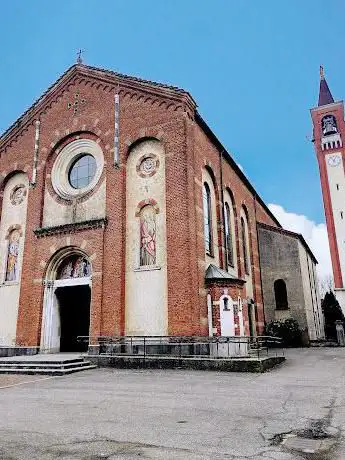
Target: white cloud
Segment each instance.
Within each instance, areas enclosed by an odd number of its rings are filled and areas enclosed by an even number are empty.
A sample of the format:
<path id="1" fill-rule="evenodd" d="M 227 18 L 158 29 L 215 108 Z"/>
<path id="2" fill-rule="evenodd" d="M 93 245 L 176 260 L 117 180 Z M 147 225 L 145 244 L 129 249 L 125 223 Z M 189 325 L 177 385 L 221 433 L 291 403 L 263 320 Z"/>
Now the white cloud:
<path id="1" fill-rule="evenodd" d="M 294 232 L 301 233 L 314 254 L 318 261 L 317 269 L 320 280 L 322 280 L 332 275 L 332 272 L 330 255 L 328 238 L 326 225 L 322 223 L 317 224 L 304 215 L 300 215 L 286 211 L 282 206 L 274 204 L 269 204 L 268 206 L 270 210 L 276 217 L 283 227 Z"/>

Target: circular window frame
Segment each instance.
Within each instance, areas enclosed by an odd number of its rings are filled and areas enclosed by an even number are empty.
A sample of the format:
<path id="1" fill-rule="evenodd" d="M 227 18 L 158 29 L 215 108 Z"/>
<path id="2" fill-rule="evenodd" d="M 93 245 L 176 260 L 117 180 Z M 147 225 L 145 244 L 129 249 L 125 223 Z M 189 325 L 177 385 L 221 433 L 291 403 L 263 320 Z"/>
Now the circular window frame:
<path id="1" fill-rule="evenodd" d="M 159 168 L 160 164 L 159 159 L 157 155 L 153 153 L 148 153 L 143 155 L 142 155 L 137 162 L 136 168 L 137 172 L 138 175 L 143 178 L 147 178 L 151 177 L 156 174 Z M 148 159 L 152 159 L 155 163 L 154 168 L 153 170 L 147 173 L 142 171 L 141 166 L 143 162 Z"/>
<path id="2" fill-rule="evenodd" d="M 104 159 L 103 152 L 98 143 L 90 139 L 78 139 L 67 144 L 58 155 L 53 166 L 51 176 L 52 185 L 55 192 L 62 198 L 66 200 L 71 200 L 85 196 L 93 190 L 101 178 L 104 166 Z M 70 184 L 69 177 L 70 169 L 75 162 L 84 155 L 90 155 L 96 160 L 96 171 L 94 177 L 87 186 L 79 189 L 75 188 Z"/>

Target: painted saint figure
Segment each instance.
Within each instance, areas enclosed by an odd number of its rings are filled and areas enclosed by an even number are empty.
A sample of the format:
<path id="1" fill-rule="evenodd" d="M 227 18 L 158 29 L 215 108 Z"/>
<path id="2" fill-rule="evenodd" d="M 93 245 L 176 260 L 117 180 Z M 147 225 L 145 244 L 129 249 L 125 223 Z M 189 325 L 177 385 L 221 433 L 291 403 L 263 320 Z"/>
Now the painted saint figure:
<path id="1" fill-rule="evenodd" d="M 63 266 L 61 270 L 58 278 L 61 279 L 67 279 L 72 278 L 73 268 L 73 264 L 71 260 L 67 260 L 69 261 Z"/>
<path id="2" fill-rule="evenodd" d="M 155 265 L 156 263 L 156 230 L 155 211 L 152 206 L 146 206 L 141 210 L 140 217 L 140 266 Z"/>
<path id="3" fill-rule="evenodd" d="M 6 276 L 5 281 L 16 281 L 18 278 L 18 263 L 19 243 L 20 235 L 17 229 L 11 232 L 9 239 L 8 250 L 7 261 Z"/>
<path id="4" fill-rule="evenodd" d="M 72 277 L 76 278 L 88 276 L 90 275 L 90 271 L 88 262 L 82 257 L 80 257 L 76 259 L 73 269 L 73 275 Z"/>
<path id="5" fill-rule="evenodd" d="M 68 258 L 63 265 L 59 272 L 58 279 L 68 279 L 86 277 L 91 275 L 91 268 L 89 263 L 84 257 L 80 256 L 73 256 Z"/>

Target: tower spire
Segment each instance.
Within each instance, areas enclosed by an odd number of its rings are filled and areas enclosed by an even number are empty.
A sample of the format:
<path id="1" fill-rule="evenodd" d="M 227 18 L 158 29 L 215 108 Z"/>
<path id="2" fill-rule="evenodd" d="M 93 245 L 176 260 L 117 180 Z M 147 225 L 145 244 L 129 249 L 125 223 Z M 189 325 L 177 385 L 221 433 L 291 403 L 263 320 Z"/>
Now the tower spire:
<path id="1" fill-rule="evenodd" d="M 324 75 L 324 70 L 323 66 L 320 66 L 320 84 L 319 95 L 318 106 L 321 106 L 333 103 L 335 101 L 334 100 L 329 88 Z"/>
<path id="2" fill-rule="evenodd" d="M 320 67 L 320 80 L 324 79 L 324 68 L 321 64 Z"/>

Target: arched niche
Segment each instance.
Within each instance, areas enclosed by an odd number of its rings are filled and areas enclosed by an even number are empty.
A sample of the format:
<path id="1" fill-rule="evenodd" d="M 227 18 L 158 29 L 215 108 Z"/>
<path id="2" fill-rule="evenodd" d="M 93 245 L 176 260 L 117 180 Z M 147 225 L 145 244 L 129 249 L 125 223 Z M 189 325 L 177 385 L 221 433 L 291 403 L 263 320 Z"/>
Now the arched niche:
<path id="1" fill-rule="evenodd" d="M 0 282 L 1 286 L 0 293 L 0 345 L 13 345 L 16 341 L 16 333 L 21 285 L 21 276 L 23 263 L 25 242 L 27 215 L 27 208 L 29 192 L 29 181 L 26 173 L 17 170 L 11 172 L 4 180 L 1 186 L 2 191 L 0 229 Z"/>
<path id="2" fill-rule="evenodd" d="M 154 138 L 145 137 L 137 140 L 130 146 L 126 166 L 126 262 L 125 285 L 126 294 L 125 319 L 125 330 L 127 335 L 166 335 L 168 330 L 168 313 L 167 302 L 168 296 L 167 283 L 167 251 L 166 178 L 165 169 L 166 151 L 162 142 Z"/>
<path id="3" fill-rule="evenodd" d="M 278 279 L 274 281 L 274 289 L 276 308 L 278 310 L 286 310 L 289 308 L 288 304 L 288 300 L 287 289 L 285 281 L 282 279 Z"/>

